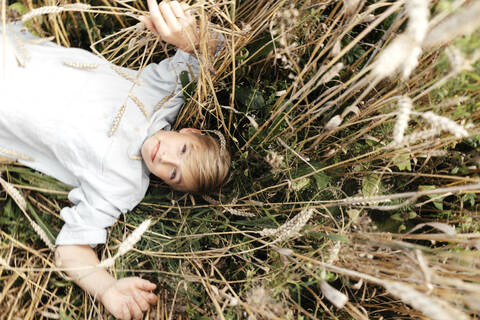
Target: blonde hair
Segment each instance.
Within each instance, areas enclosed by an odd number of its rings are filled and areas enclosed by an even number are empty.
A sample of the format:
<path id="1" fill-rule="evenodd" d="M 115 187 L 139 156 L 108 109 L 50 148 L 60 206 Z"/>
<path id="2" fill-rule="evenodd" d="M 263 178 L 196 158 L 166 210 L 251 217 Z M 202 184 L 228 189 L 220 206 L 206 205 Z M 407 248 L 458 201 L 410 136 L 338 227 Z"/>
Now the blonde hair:
<path id="1" fill-rule="evenodd" d="M 188 159 L 185 164 L 195 182 L 194 188 L 189 190 L 184 190 L 189 192 L 202 194 L 214 191 L 222 185 L 228 174 L 230 166 L 231 160 L 230 154 L 223 143 L 220 145 L 216 139 L 208 135 L 198 134 L 194 134 L 199 144 L 195 144 L 192 146 L 194 152 L 190 152 Z"/>

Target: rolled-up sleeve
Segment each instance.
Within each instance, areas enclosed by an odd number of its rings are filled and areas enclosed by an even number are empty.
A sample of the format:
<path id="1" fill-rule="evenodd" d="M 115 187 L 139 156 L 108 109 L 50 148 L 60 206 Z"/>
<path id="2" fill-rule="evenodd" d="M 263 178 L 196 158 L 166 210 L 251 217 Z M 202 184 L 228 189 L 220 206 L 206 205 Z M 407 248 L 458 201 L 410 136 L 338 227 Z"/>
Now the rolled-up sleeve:
<path id="1" fill-rule="evenodd" d="M 106 242 L 107 235 L 106 228 L 112 226 L 116 221 L 121 212 L 110 203 L 94 192 L 89 192 L 88 188 L 82 187 L 77 187 L 70 192 L 68 197 L 74 206 L 63 208 L 60 213 L 65 223 L 56 239 L 56 245 L 91 245 L 102 244 Z"/>

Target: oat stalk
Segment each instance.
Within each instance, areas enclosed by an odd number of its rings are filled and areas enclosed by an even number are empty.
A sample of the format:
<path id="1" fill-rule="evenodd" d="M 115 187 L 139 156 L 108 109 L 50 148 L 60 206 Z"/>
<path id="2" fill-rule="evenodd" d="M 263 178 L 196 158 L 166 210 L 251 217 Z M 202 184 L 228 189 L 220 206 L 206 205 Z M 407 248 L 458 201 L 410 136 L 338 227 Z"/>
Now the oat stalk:
<path id="1" fill-rule="evenodd" d="M 66 11 L 86 11 L 90 10 L 91 6 L 87 4 L 77 3 L 73 4 L 69 4 L 62 6 L 46 6 L 34 9 L 22 16 L 22 22 L 24 23 L 33 18 L 38 16 L 47 14 L 58 13 Z"/>
<path id="2" fill-rule="evenodd" d="M 289 238 L 294 237 L 299 235 L 299 232 L 305 225 L 313 215 L 314 210 L 310 208 L 305 208 L 298 214 L 296 216 L 279 227 L 274 229 L 266 228 L 259 232 L 260 236 L 268 236 L 277 238 L 272 242 L 274 243 L 286 240 Z"/>
<path id="3" fill-rule="evenodd" d="M 96 266 L 104 268 L 112 267 L 114 264 L 116 259 L 121 256 L 132 250 L 136 243 L 138 242 L 149 227 L 151 223 L 151 219 L 147 219 L 140 224 L 120 245 L 118 250 L 116 254 L 112 257 L 104 260 Z"/>

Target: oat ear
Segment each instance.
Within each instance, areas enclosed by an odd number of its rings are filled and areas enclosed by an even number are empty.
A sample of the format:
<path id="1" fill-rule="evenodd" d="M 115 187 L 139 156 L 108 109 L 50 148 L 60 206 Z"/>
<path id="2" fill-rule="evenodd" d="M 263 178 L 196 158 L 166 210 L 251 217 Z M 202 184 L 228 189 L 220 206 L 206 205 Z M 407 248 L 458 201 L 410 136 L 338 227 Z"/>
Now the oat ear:
<path id="1" fill-rule="evenodd" d="M 212 131 L 218 138 L 220 142 L 220 146 L 222 151 L 225 151 L 226 149 L 226 140 L 224 136 L 220 131 L 216 130 L 212 130 Z"/>

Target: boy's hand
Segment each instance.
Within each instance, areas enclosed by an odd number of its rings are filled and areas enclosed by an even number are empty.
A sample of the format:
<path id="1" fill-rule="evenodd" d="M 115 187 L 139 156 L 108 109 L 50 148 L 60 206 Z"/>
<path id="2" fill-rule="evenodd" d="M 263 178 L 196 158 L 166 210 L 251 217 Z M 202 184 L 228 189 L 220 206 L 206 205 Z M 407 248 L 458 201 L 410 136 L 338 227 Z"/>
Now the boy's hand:
<path id="1" fill-rule="evenodd" d="M 155 294 L 150 292 L 155 289 L 156 285 L 146 280 L 136 277 L 118 279 L 101 294 L 101 302 L 105 307 L 115 318 L 124 320 L 137 319 L 142 319 L 143 313 L 149 309 L 150 305 L 154 305 L 156 303 L 157 299 Z"/>
<path id="2" fill-rule="evenodd" d="M 173 45 L 186 52 L 192 53 L 199 42 L 199 38 L 196 19 L 191 14 L 188 9 L 190 8 L 188 4 L 175 1 L 163 1 L 159 4 L 157 4 L 156 0 L 147 0 L 150 13 L 150 17 L 140 17 L 140 19 L 146 26 L 150 30 L 161 37 L 164 41 Z"/>

